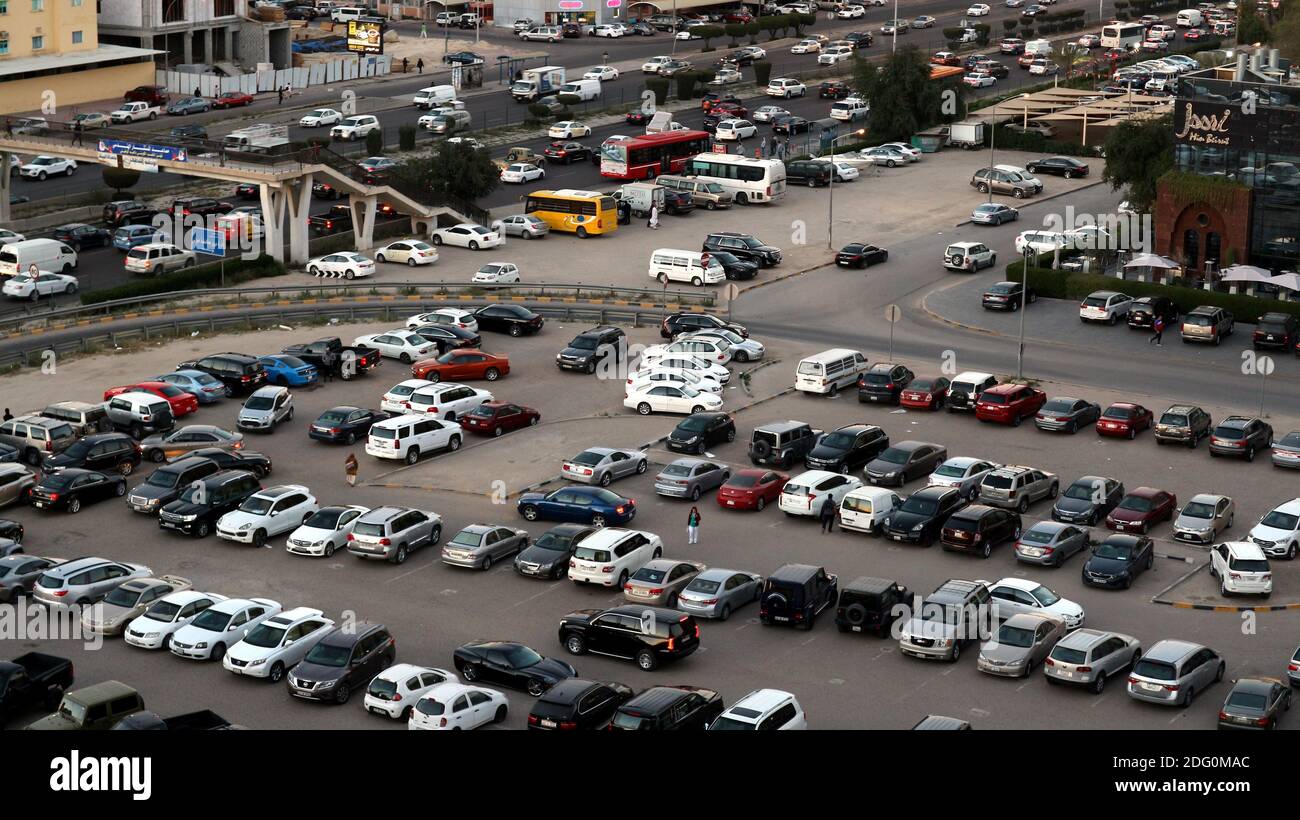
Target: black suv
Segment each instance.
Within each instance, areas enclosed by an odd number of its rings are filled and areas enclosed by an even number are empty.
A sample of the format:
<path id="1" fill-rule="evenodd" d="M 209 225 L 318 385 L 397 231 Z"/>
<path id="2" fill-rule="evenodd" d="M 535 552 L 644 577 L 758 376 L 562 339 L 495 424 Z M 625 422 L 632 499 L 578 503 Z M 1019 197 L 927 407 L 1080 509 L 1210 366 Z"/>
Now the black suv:
<path id="1" fill-rule="evenodd" d="M 872 631 L 879 637 L 886 637 L 898 615 L 897 607 L 911 607 L 911 597 L 908 589 L 896 581 L 864 576 L 856 579 L 840 591 L 835 620 L 839 632 L 859 632 Z"/>
<path id="2" fill-rule="evenodd" d="M 756 465 L 763 464 L 775 466 L 779 469 L 787 469 L 793 464 L 806 457 L 816 445 L 822 431 L 813 428 L 808 423 L 791 420 L 760 425 L 753 431 L 747 452 L 752 463 Z"/>
<path id="3" fill-rule="evenodd" d="M 666 441 L 667 448 L 671 451 L 704 454 L 711 444 L 734 441 L 736 434 L 734 418 L 725 412 L 706 411 L 692 414 L 680 422 L 669 435 Z"/>
<path id="4" fill-rule="evenodd" d="M 189 486 L 181 493 L 178 499 L 167 504 L 159 511 L 159 527 L 184 533 L 199 538 L 207 537 L 221 516 L 236 509 L 250 496 L 262 489 L 259 480 L 251 473 L 240 470 L 223 470 Z"/>
<path id="5" fill-rule="evenodd" d="M 789 624 L 805 630 L 812 629 L 817 615 L 826 608 L 835 605 L 839 597 L 837 576 L 828 572 L 822 567 L 803 564 L 788 564 L 779 568 L 765 580 L 760 599 L 760 620 L 764 625 Z"/>
<path id="6" fill-rule="evenodd" d="M 1160 416 L 1155 426 L 1154 434 L 1157 444 L 1173 443 L 1184 444 L 1194 449 L 1200 440 L 1209 436 L 1213 425 L 1212 418 L 1208 413 L 1198 406 L 1184 405 L 1172 405 Z"/>
<path id="7" fill-rule="evenodd" d="M 226 352 L 180 363 L 176 369 L 192 369 L 207 373 L 218 379 L 234 393 L 239 395 L 252 393 L 266 382 L 267 376 L 263 365 L 259 363 L 256 357 L 245 354 Z"/>
<path id="8" fill-rule="evenodd" d="M 915 374 L 905 366 L 891 363 L 879 362 L 870 367 L 866 373 L 859 377 L 858 388 L 858 402 L 863 403 L 872 402 L 898 405 L 901 394 L 915 378 Z"/>
<path id="9" fill-rule="evenodd" d="M 1260 419 L 1237 415 L 1233 415 L 1222 419 L 1212 432 L 1209 442 L 1209 451 L 1211 456 L 1243 457 L 1248 461 L 1253 461 L 1257 451 L 1271 449 L 1274 435 L 1272 426 Z"/>
<path id="10" fill-rule="evenodd" d="M 678 215 L 688 213 L 694 210 L 696 206 L 693 197 L 690 192 L 669 188 L 664 188 L 664 209 L 667 214 Z"/>
<path id="11" fill-rule="evenodd" d="M 132 489 L 127 498 L 128 506 L 134 511 L 146 514 L 156 514 L 160 508 L 177 499 L 182 491 L 196 481 L 218 472 L 222 468 L 210 459 L 188 455 L 172 463 L 166 464 L 153 471 L 146 480 Z"/>
<path id="12" fill-rule="evenodd" d="M 598 364 L 611 355 L 616 362 L 622 358 L 626 349 L 626 335 L 622 329 L 611 326 L 599 326 L 580 333 L 555 357 L 558 369 L 584 372 L 590 374 L 595 372 Z"/>
<path id="13" fill-rule="evenodd" d="M 1127 315 L 1127 323 L 1130 328 L 1137 329 L 1151 329 L 1156 316 L 1162 317 L 1167 328 L 1172 326 L 1177 321 L 1179 313 L 1176 304 L 1168 296 L 1143 296 L 1134 300 Z"/>
<path id="14" fill-rule="evenodd" d="M 372 678 L 394 663 L 396 656 L 395 640 L 383 625 L 361 623 L 343 627 L 337 627 L 318 642 L 286 677 L 289 693 L 300 698 L 345 704 L 354 690 L 364 690 Z"/>
<path id="15" fill-rule="evenodd" d="M 785 162 L 787 180 L 791 184 L 804 184 L 810 187 L 826 186 L 832 183 L 833 166 L 829 162 L 817 160 L 797 160 Z"/>
<path id="16" fill-rule="evenodd" d="M 580 678 L 570 678 L 561 681 L 552 687 L 537 700 L 529 713 L 527 727 L 531 730 L 595 730 L 607 728 L 617 709 L 635 696 L 633 689 L 621 683 L 584 680 Z"/>
<path id="17" fill-rule="evenodd" d="M 663 661 L 683 659 L 699 648 L 699 628 L 692 616 L 670 609 L 632 605 L 626 605 L 605 610 L 595 609 L 578 610 L 560 618 L 559 640 L 572 655 L 591 653 L 632 660 L 643 670 L 652 671 Z"/>
<path id="18" fill-rule="evenodd" d="M 725 705 L 720 694 L 712 690 L 688 686 L 662 686 L 649 689 L 619 707 L 609 727 L 614 730 L 703 730 L 724 711 Z"/>
<path id="19" fill-rule="evenodd" d="M 952 514 L 944 525 L 942 532 L 942 546 L 945 551 L 961 551 L 972 552 L 989 559 L 993 547 L 1003 541 L 1019 539 L 1022 527 L 1020 514 L 1004 509 L 982 505 L 970 505 Z"/>
<path id="20" fill-rule="evenodd" d="M 820 437 L 816 445 L 805 456 L 805 464 L 808 468 L 847 474 L 877 457 L 889 444 L 889 436 L 877 425 L 855 424 L 839 428 Z"/>
<path id="21" fill-rule="evenodd" d="M 782 251 L 778 248 L 763 244 L 750 235 L 734 232 L 715 232 L 708 235 L 704 241 L 702 250 L 711 252 L 718 251 L 726 251 L 742 259 L 753 261 L 762 268 L 777 266 L 782 262 Z"/>
<path id="22" fill-rule="evenodd" d="M 1300 323 L 1294 315 L 1283 313 L 1272 312 L 1261 315 L 1252 334 L 1252 347 L 1257 350 L 1263 347 L 1286 350 L 1290 350 L 1295 346 L 1297 337 L 1300 333 Z"/>
<path id="23" fill-rule="evenodd" d="M 141 446 L 127 434 L 115 432 L 90 435 L 80 439 L 59 453 L 45 456 L 42 468 L 48 472 L 69 468 L 81 468 L 99 471 L 113 471 L 128 476 L 142 462 Z"/>
<path id="24" fill-rule="evenodd" d="M 133 200 L 116 200 L 103 205 L 103 222 L 110 227 L 115 228 L 131 224 L 148 224 L 157 212 L 156 210 L 139 201 Z"/>
<path id="25" fill-rule="evenodd" d="M 950 515 L 968 505 L 968 499 L 959 487 L 932 486 L 917 491 L 910 495 L 899 508 L 888 514 L 882 529 L 883 534 L 892 540 L 929 546 L 938 538 Z"/>
<path id="26" fill-rule="evenodd" d="M 222 470 L 240 470 L 251 473 L 259 478 L 263 478 L 270 474 L 273 465 L 270 458 L 261 453 L 246 451 L 233 452 L 218 448 L 200 448 L 186 454 L 185 459 L 196 457 L 204 458 L 217 464 Z M 173 465 L 180 462 L 173 460 Z"/>
<path id="27" fill-rule="evenodd" d="M 205 216 L 225 214 L 232 210 L 233 206 L 231 204 L 207 197 L 177 198 L 168 209 L 168 214 L 172 216 L 179 214 L 184 216 L 195 215 L 201 215 Z"/>
<path id="28" fill-rule="evenodd" d="M 714 315 L 705 313 L 681 312 L 667 315 L 661 322 L 660 337 L 670 340 L 680 334 L 713 329 L 728 329 L 745 338 L 749 337 L 748 332 L 743 326 L 725 321 Z"/>

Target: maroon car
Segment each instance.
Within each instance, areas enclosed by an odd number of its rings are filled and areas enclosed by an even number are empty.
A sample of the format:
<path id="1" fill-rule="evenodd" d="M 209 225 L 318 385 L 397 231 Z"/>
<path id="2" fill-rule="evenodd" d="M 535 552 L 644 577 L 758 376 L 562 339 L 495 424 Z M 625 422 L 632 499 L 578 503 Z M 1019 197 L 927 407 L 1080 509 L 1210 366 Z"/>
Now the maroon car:
<path id="1" fill-rule="evenodd" d="M 1171 492 L 1149 487 L 1139 487 L 1129 492 L 1107 516 L 1105 522 L 1107 528 L 1120 532 L 1146 534 L 1154 524 L 1172 519 L 1177 506 L 1176 495 Z"/>
<path id="2" fill-rule="evenodd" d="M 1104 410 L 1095 426 L 1098 436 L 1125 437 L 1132 439 L 1141 431 L 1151 428 L 1153 423 L 1153 412 L 1141 405 L 1124 402 L 1112 403 Z"/>
<path id="3" fill-rule="evenodd" d="M 789 479 L 788 475 L 776 471 L 754 468 L 746 468 L 740 470 L 719 487 L 716 496 L 718 505 L 725 508 L 762 510 L 767 504 L 778 500 L 782 490 Z"/>
<path id="4" fill-rule="evenodd" d="M 467 431 L 485 435 L 501 436 L 505 432 L 537 424 L 540 420 L 540 413 L 536 409 L 503 401 L 492 401 L 484 403 L 462 416 L 459 420 L 460 425 Z"/>
<path id="5" fill-rule="evenodd" d="M 254 103 L 254 96 L 238 91 L 232 91 L 228 92 L 224 92 L 213 99 L 212 103 L 214 108 L 221 109 L 238 106 L 245 106 Z"/>

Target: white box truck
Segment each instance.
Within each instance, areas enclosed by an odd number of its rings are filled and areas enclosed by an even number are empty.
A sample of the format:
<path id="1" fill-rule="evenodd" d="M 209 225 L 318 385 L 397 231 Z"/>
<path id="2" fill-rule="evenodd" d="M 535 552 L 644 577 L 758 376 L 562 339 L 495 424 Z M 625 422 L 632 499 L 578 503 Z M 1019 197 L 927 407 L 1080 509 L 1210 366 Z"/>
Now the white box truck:
<path id="1" fill-rule="evenodd" d="M 240 151 L 254 153 L 269 153 L 283 146 L 288 146 L 289 141 L 288 125 L 257 124 L 230 133 L 223 140 L 223 147 L 229 151 Z"/>
<path id="2" fill-rule="evenodd" d="M 525 69 L 511 87 L 511 94 L 518 102 L 534 102 L 545 96 L 557 94 L 565 83 L 566 71 L 563 66 L 546 66 L 534 69 Z"/>

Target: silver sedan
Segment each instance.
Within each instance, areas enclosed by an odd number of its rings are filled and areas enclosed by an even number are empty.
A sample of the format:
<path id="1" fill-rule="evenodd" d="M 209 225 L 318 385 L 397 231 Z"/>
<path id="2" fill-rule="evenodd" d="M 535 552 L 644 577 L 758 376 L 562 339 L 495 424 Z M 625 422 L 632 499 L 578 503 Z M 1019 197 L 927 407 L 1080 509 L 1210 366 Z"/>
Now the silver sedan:
<path id="1" fill-rule="evenodd" d="M 1053 521 L 1041 521 L 1024 531 L 1015 546 L 1015 558 L 1022 562 L 1046 566 L 1059 567 L 1072 555 L 1085 550 L 1089 547 L 1090 531 L 1086 528 Z"/>
<path id="2" fill-rule="evenodd" d="M 677 609 L 697 617 L 716 618 L 724 621 L 736 610 L 743 606 L 757 601 L 760 596 L 764 578 L 759 574 L 720 568 L 706 569 L 695 577 L 678 596 Z"/>
<path id="3" fill-rule="evenodd" d="M 1035 665 L 1044 661 L 1058 641 L 1066 636 L 1066 624 L 1061 619 L 1045 614 L 1020 613 L 1003 623 L 995 637 L 982 645 L 977 664 L 979 671 L 998 676 L 1015 677 L 1028 677 Z"/>
<path id="4" fill-rule="evenodd" d="M 1194 543 L 1211 544 L 1218 540 L 1220 534 L 1231 527 L 1235 518 L 1235 503 L 1231 497 L 1211 494 L 1197 494 L 1190 499 L 1187 504 L 1180 509 L 1173 525 L 1175 539 Z"/>
<path id="5" fill-rule="evenodd" d="M 717 488 L 730 478 L 731 473 L 729 468 L 714 463 L 691 458 L 682 458 L 674 461 L 668 465 L 656 476 L 655 489 L 659 495 L 681 498 L 688 498 L 693 501 L 697 501 L 703 492 Z"/>
<path id="6" fill-rule="evenodd" d="M 980 484 L 986 475 L 1000 466 L 992 462 L 970 457 L 955 457 L 947 460 L 937 468 L 928 478 L 929 486 L 939 486 L 956 487 L 960 489 L 964 497 L 973 500 L 978 496 Z"/>
<path id="7" fill-rule="evenodd" d="M 731 330 L 724 328 L 712 328 L 678 338 L 709 338 L 722 339 L 731 345 L 734 360 L 738 362 L 756 361 L 762 359 L 765 353 L 765 346 L 756 340 L 743 337 Z"/>
<path id="8" fill-rule="evenodd" d="M 530 215 L 513 215 L 494 222 L 493 227 L 499 230 L 506 236 L 520 236 L 526 239 L 531 239 L 545 236 L 549 231 L 549 225 L 538 217 Z"/>
<path id="9" fill-rule="evenodd" d="M 530 536 L 526 530 L 492 525 L 473 524 L 466 527 L 445 545 L 442 551 L 442 561 L 448 564 L 487 571 L 498 560 L 521 552 L 530 545 Z"/>
<path id="10" fill-rule="evenodd" d="M 647 458 L 642 451 L 634 449 L 594 447 L 585 450 L 573 458 L 564 461 L 562 465 L 562 478 L 588 484 L 597 484 L 603 487 L 607 486 L 614 480 L 630 475 L 645 473 L 648 467 Z"/>
<path id="11" fill-rule="evenodd" d="M 629 602 L 657 606 L 674 607 L 683 589 L 706 568 L 702 563 L 681 561 L 663 558 L 651 560 L 630 577 L 624 587 L 623 596 Z"/>

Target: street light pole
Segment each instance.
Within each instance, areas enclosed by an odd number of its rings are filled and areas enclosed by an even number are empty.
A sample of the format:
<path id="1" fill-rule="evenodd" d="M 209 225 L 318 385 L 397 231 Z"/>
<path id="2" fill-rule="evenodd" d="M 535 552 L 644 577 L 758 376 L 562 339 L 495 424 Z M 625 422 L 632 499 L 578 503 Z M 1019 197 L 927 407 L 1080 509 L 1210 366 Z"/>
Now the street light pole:
<path id="1" fill-rule="evenodd" d="M 891 25 L 892 31 L 892 36 L 891 53 L 896 52 L 898 28 L 898 0 L 894 0 L 894 10 L 893 21 Z"/>
<path id="2" fill-rule="evenodd" d="M 673 0 L 672 15 L 672 37 L 671 50 L 670 54 L 675 57 L 677 38 L 678 33 L 677 28 L 679 18 L 677 12 L 677 0 Z"/>
<path id="3" fill-rule="evenodd" d="M 1022 269 L 1022 290 L 1020 311 L 1019 343 L 1017 361 L 1017 381 L 1023 381 L 1023 364 L 1025 344 L 1025 309 L 1027 304 L 1029 259 L 1031 252 L 1030 246 L 1026 243 Z"/>
<path id="4" fill-rule="evenodd" d="M 828 235 L 827 246 L 828 250 L 834 250 L 833 241 L 833 198 L 834 180 L 836 175 L 835 156 L 835 147 L 839 140 L 849 137 L 860 137 L 866 134 L 864 128 L 859 130 L 833 138 L 830 145 L 830 158 L 831 172 L 828 190 Z"/>

